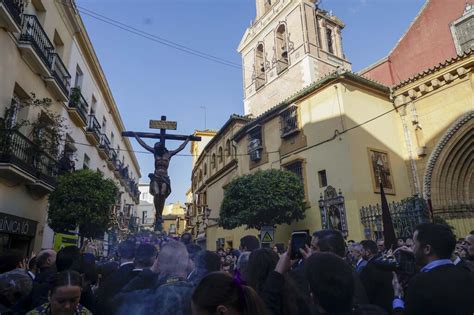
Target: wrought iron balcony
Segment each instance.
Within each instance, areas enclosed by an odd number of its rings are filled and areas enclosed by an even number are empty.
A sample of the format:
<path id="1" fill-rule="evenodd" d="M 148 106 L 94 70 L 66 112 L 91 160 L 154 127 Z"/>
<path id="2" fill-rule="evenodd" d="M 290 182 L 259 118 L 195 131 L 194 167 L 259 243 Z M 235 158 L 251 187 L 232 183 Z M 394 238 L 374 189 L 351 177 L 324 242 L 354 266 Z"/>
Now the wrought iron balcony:
<path id="1" fill-rule="evenodd" d="M 4 27 L 9 31 L 17 33 L 21 31 L 21 20 L 23 9 L 24 11 L 25 3 L 23 0 L 0 0 L 0 27 Z"/>
<path id="2" fill-rule="evenodd" d="M 0 177 L 17 182 L 24 182 L 39 193 L 47 193 L 53 190 L 56 183 L 55 177 L 58 175 L 58 162 L 46 153 L 40 150 L 37 145 L 17 130 L 7 129 L 0 129 Z"/>
<path id="3" fill-rule="evenodd" d="M 26 60 L 37 72 L 45 77 L 49 77 L 50 71 L 53 61 L 53 57 L 54 47 L 48 37 L 37 18 L 35 15 L 31 15 L 23 14 L 23 18 L 20 36 L 19 39 L 19 49 L 22 50 Z"/>
<path id="4" fill-rule="evenodd" d="M 103 159 L 107 161 L 109 159 L 110 149 L 110 141 L 106 135 L 105 134 L 101 134 L 101 137 L 99 147 L 99 154 Z"/>
<path id="5" fill-rule="evenodd" d="M 55 159 L 45 152 L 38 152 L 37 158 L 38 178 L 45 183 L 54 187 L 56 184 L 56 178 L 58 174 L 59 168 L 58 162 Z"/>
<path id="6" fill-rule="evenodd" d="M 29 139 L 18 131 L 16 130 L 4 129 L 0 129 L 0 162 L 8 164 L 15 170 L 29 177 L 34 182 L 36 173 L 35 160 L 37 149 L 34 143 Z"/>
<path id="7" fill-rule="evenodd" d="M 123 166 L 123 163 L 117 158 L 118 159 L 114 161 L 114 175 L 115 175 L 117 179 L 119 179 L 121 178 L 121 174 L 120 172 Z"/>
<path id="8" fill-rule="evenodd" d="M 118 156 L 117 155 L 117 151 L 114 149 L 110 147 L 110 144 L 109 146 L 107 158 L 107 164 L 110 170 L 114 170 L 115 168 L 115 161 L 116 161 Z"/>
<path id="9" fill-rule="evenodd" d="M 89 141 L 94 145 L 98 145 L 100 143 L 101 133 L 100 131 L 101 127 L 97 119 L 94 114 L 89 114 L 88 117 L 88 122 L 86 130 L 86 136 Z"/>
<path id="10" fill-rule="evenodd" d="M 75 87 L 71 89 L 70 99 L 68 106 L 69 107 L 68 111 L 71 115 L 71 119 L 80 127 L 85 127 L 88 121 L 87 116 L 88 108 L 89 106 L 82 94 L 80 88 Z"/>
<path id="11" fill-rule="evenodd" d="M 57 53 L 52 53 L 52 60 L 51 71 L 52 77 L 46 80 L 48 87 L 51 87 L 52 91 L 57 97 L 60 101 L 67 101 L 69 96 L 70 84 L 71 75 L 69 73 L 66 67 Z"/>

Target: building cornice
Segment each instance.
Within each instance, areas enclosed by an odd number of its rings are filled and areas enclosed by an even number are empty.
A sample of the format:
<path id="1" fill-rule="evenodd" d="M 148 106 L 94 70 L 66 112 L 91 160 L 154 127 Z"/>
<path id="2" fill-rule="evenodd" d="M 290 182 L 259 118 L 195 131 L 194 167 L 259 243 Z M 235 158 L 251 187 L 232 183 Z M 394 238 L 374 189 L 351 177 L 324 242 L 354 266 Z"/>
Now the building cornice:
<path id="1" fill-rule="evenodd" d="M 418 74 L 403 82 L 393 88 L 394 104 L 397 107 L 415 100 L 452 82 L 457 79 L 465 77 L 468 73 L 472 72 L 472 68 L 474 67 L 474 50 L 470 50 L 470 51 L 442 63 L 436 66 L 419 73 Z"/>
<path id="2" fill-rule="evenodd" d="M 241 116 L 236 114 L 232 114 L 226 122 L 214 136 L 206 145 L 199 156 L 192 171 L 192 176 L 194 176 L 195 171 L 198 169 L 202 161 L 207 154 L 218 140 L 222 139 L 222 138 L 230 128 L 236 124 L 236 123 L 241 122 L 246 123 L 250 121 L 251 119 L 245 116 Z"/>
<path id="3" fill-rule="evenodd" d="M 299 91 L 282 102 L 276 105 L 260 115 L 248 123 L 238 131 L 237 131 L 232 140 L 238 141 L 244 137 L 247 131 L 256 125 L 261 124 L 265 121 L 279 114 L 279 112 L 288 106 L 296 102 L 298 102 L 315 93 L 328 85 L 338 82 L 350 82 L 358 84 L 359 86 L 369 88 L 385 95 L 389 95 L 390 91 L 389 87 L 387 87 L 379 83 L 361 76 L 353 72 L 349 71 L 340 72 L 336 70 Z"/>

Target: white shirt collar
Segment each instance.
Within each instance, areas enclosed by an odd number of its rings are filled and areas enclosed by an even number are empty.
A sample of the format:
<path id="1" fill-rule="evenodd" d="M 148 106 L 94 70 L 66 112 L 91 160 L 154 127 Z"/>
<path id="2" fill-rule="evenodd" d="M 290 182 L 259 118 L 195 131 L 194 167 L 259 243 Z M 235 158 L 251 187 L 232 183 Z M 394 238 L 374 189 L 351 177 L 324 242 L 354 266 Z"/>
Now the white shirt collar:
<path id="1" fill-rule="evenodd" d="M 458 256 L 455 257 L 457 258 L 453 261 L 454 265 L 456 265 L 462 261 L 460 257 Z"/>

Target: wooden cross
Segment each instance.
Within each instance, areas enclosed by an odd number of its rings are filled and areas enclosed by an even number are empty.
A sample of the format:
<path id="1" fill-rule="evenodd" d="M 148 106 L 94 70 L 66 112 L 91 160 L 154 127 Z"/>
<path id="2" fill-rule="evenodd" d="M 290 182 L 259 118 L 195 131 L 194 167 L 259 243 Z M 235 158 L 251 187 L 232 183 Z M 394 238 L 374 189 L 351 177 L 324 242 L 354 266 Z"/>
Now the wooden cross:
<path id="1" fill-rule="evenodd" d="M 160 133 L 133 132 L 127 131 L 121 132 L 122 136 L 127 137 L 133 137 L 136 135 L 141 138 L 149 138 L 160 139 L 160 144 L 161 142 L 164 147 L 166 139 L 171 140 L 180 140 L 184 141 L 188 139 L 192 141 L 200 141 L 202 137 L 182 135 L 167 134 L 166 130 L 177 130 L 177 121 L 167 121 L 165 116 L 161 116 L 161 120 L 149 120 L 149 128 L 154 129 L 160 129 Z"/>

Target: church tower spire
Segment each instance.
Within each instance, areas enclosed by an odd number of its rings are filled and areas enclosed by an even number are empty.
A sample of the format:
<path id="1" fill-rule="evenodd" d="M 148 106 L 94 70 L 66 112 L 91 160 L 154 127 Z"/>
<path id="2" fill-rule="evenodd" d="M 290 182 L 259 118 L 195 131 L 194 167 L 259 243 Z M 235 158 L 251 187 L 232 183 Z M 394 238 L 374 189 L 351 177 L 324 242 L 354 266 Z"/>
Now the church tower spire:
<path id="1" fill-rule="evenodd" d="M 339 68 L 350 70 L 351 66 L 343 53 L 341 31 L 344 27 L 343 22 L 329 12 L 319 9 L 313 0 L 256 0 L 256 19 L 246 31 L 239 45 L 238 50 L 242 57 L 245 113 L 257 116 L 296 92 L 325 75 Z"/>

